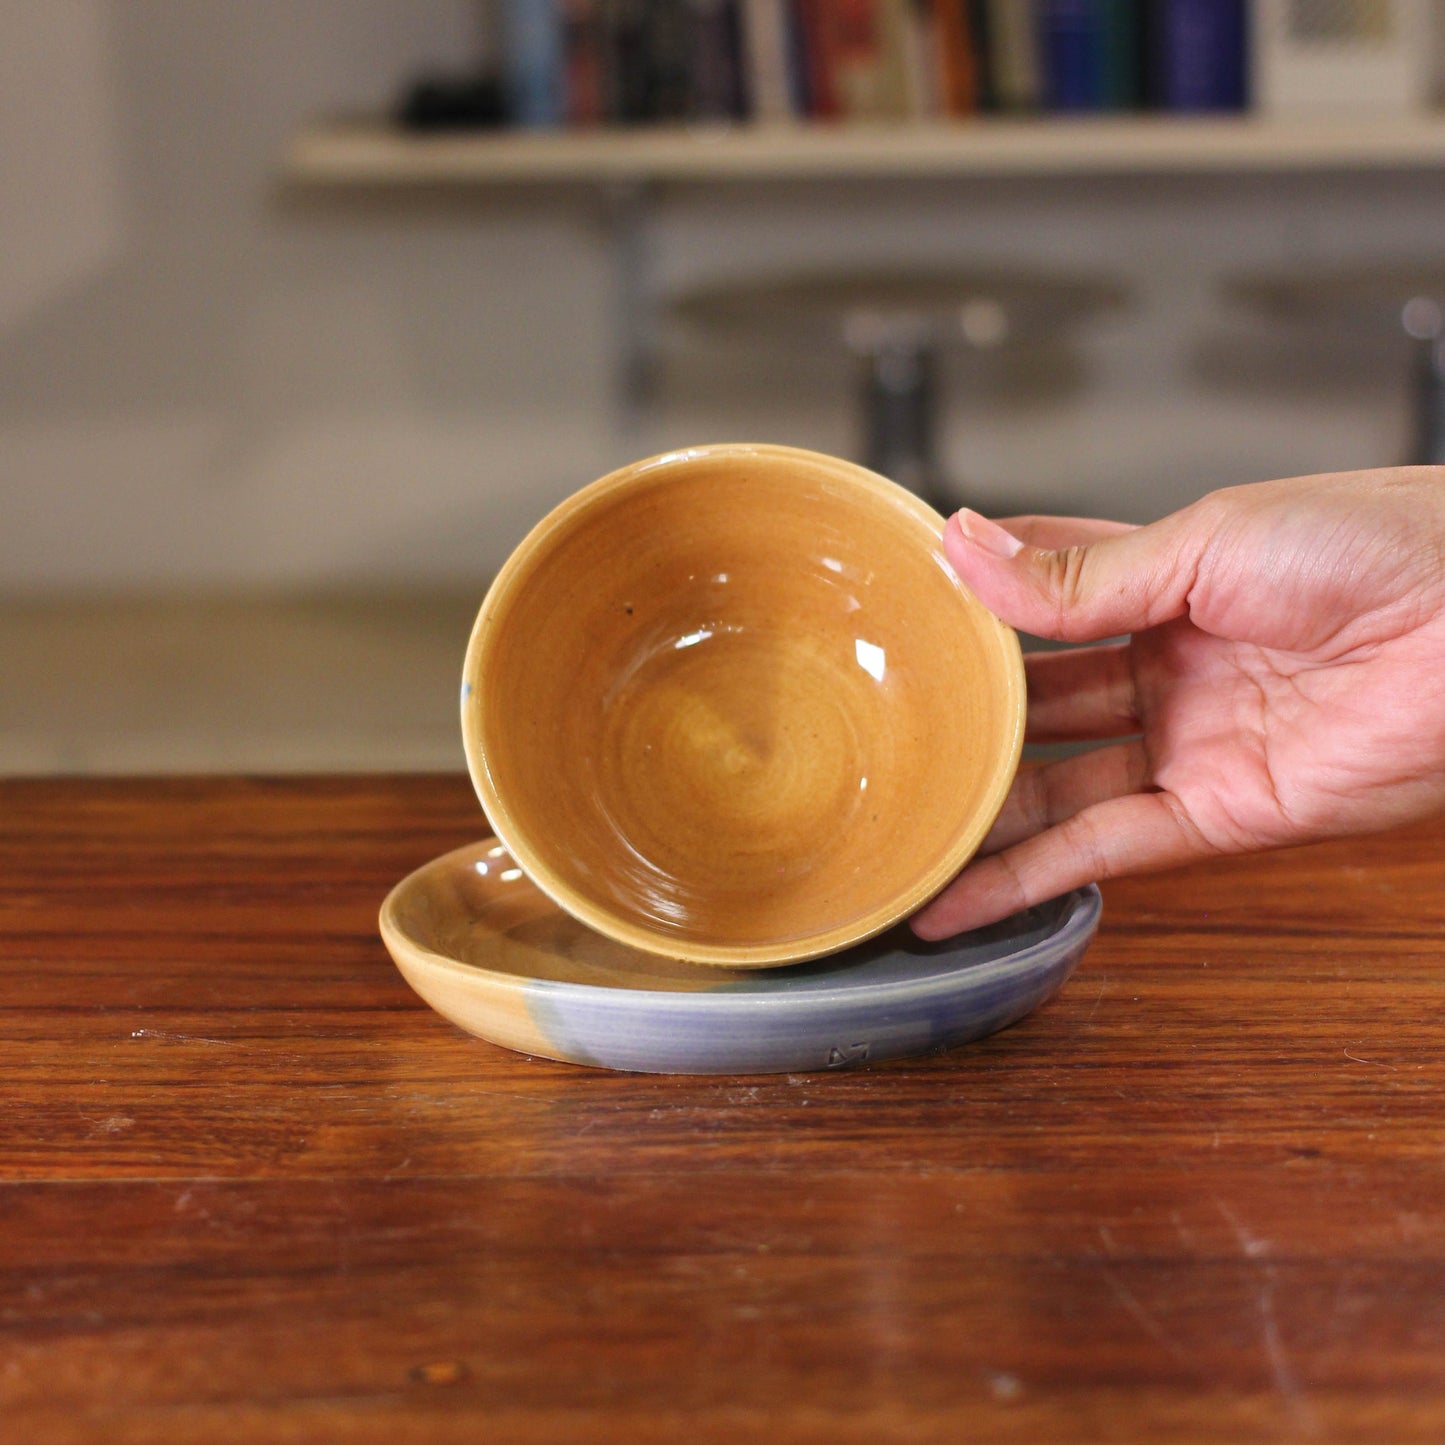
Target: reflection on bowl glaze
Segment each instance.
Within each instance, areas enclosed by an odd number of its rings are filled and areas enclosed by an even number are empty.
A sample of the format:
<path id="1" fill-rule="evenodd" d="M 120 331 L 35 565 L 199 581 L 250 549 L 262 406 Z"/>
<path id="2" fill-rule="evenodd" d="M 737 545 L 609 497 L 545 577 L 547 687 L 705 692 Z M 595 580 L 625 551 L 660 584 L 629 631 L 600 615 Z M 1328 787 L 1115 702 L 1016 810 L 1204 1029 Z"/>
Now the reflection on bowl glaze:
<path id="1" fill-rule="evenodd" d="M 516 552 L 485 601 L 467 655 L 462 721 L 469 763 L 487 814 L 528 875 L 578 919 L 632 946 L 697 961 L 759 967 L 824 954 L 882 929 L 928 899 L 972 853 L 1001 805 L 1021 747 L 1024 689 L 1016 639 L 963 589 L 941 554 L 941 520 L 907 492 L 850 464 L 784 447 L 701 448 L 645 462 L 592 485 L 544 521 Z"/>

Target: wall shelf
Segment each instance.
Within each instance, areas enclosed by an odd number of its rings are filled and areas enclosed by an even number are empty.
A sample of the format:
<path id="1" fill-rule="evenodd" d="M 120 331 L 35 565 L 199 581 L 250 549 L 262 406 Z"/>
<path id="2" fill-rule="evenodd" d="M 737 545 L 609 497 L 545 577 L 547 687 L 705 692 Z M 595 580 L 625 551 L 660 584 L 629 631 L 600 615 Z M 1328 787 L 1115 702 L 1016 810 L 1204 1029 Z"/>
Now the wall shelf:
<path id="1" fill-rule="evenodd" d="M 508 131 L 408 133 L 378 119 L 316 123 L 295 134 L 282 161 L 288 183 L 323 191 L 574 188 L 599 198 L 611 240 L 618 403 L 622 429 L 636 428 L 651 391 L 657 306 L 647 236 L 651 203 L 666 186 L 853 180 L 1039 178 L 1366 174 L 1374 172 L 1445 171 L 1445 112 L 1407 119 L 1268 119 L 1256 116 L 983 118 L 971 121 L 861 125 L 747 125 L 706 129 L 662 126 L 590 131 Z"/>
<path id="2" fill-rule="evenodd" d="M 588 132 L 479 132 L 408 134 L 380 121 L 315 124 L 295 136 L 284 158 L 285 175 L 294 183 L 323 186 L 620 184 L 795 181 L 806 179 L 942 178 L 1296 172 L 1445 168 L 1445 116 L 1433 114 L 1412 119 L 1303 119 L 1284 121 L 1252 117 L 1085 117 L 867 126 L 745 126 L 713 129 L 645 128 Z"/>

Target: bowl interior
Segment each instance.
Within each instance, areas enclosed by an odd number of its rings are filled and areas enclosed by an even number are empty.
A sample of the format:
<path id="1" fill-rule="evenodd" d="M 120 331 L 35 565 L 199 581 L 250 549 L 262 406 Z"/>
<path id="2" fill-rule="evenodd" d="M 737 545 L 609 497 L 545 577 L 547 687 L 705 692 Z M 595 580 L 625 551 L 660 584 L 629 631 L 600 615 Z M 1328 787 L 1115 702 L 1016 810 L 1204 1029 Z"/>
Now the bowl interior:
<path id="1" fill-rule="evenodd" d="M 926 900 L 973 852 L 1000 806 L 1020 754 L 1024 692 L 1017 640 L 958 583 L 941 552 L 941 520 L 909 494 L 845 462 L 784 448 L 730 447 L 675 454 L 606 477 L 551 514 L 521 546 L 488 595 L 467 652 L 462 729 L 474 780 L 496 830 L 534 881 L 583 922 L 634 946 L 705 962 L 762 965 L 819 955 L 875 933 Z"/>

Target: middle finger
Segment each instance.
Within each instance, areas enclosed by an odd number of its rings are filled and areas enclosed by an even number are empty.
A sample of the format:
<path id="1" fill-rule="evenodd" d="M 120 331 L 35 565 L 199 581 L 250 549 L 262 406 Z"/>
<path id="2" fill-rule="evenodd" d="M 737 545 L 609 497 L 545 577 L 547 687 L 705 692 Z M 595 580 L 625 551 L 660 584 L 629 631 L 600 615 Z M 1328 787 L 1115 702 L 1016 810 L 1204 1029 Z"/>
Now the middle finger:
<path id="1" fill-rule="evenodd" d="M 1069 819 L 1092 805 L 1145 790 L 1149 781 L 1149 763 L 1143 743 L 1138 739 L 1078 754 L 1053 763 L 1020 770 L 1001 811 L 979 850 L 981 855 L 1000 851 Z"/>
<path id="2" fill-rule="evenodd" d="M 1127 643 L 1031 653 L 1025 657 L 1028 692 L 1027 738 L 1031 743 L 1124 737 L 1139 730 L 1134 677 Z"/>

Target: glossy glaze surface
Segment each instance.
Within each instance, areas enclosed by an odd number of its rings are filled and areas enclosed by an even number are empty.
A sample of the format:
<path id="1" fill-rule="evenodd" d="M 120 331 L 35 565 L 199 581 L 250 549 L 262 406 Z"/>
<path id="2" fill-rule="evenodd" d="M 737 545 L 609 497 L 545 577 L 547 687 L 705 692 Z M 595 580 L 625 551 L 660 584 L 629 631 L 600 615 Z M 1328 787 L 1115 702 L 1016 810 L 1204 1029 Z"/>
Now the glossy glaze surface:
<path id="1" fill-rule="evenodd" d="M 1100 916 L 1098 890 L 1083 890 L 980 932 L 941 944 L 923 945 L 902 927 L 823 960 L 765 971 L 708 967 L 641 954 L 578 924 L 530 883 L 501 844 L 489 839 L 437 858 L 398 884 L 382 908 L 380 927 L 390 954 L 415 991 L 441 1014 L 474 1034 L 525 1053 L 620 1070 L 673 1073 L 757 1073 L 833 1069 L 940 1049 L 996 1032 L 1023 1017 L 1056 991 L 1078 964 Z"/>
<path id="2" fill-rule="evenodd" d="M 473 778 L 490 820 L 522 867 L 550 897 L 595 929 L 636 948 L 699 962 L 755 967 L 819 956 L 881 931 L 929 898 L 974 851 L 1001 804 L 1021 748 L 1024 690 L 1017 640 L 958 583 L 940 549 L 941 519 L 904 490 L 846 462 L 788 448 L 737 445 L 680 452 L 613 473 L 566 502 L 525 540 L 488 594 L 467 651 L 462 698 L 463 733 Z"/>

